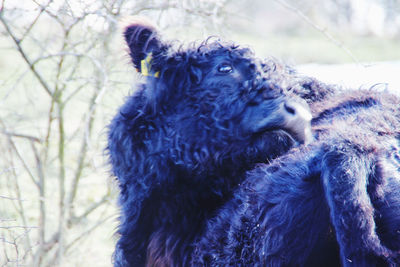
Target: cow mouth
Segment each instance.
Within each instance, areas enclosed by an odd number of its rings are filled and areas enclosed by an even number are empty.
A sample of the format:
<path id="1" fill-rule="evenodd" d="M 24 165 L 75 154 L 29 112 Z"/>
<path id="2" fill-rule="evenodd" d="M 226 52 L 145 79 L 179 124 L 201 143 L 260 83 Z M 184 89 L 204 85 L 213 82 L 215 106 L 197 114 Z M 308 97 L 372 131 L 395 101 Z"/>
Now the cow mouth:
<path id="1" fill-rule="evenodd" d="M 305 123 L 305 124 L 302 128 L 301 125 L 296 125 L 299 127 L 284 127 L 286 128 L 278 127 L 272 127 L 272 128 L 267 126 L 263 128 L 260 128 L 257 132 L 257 134 L 266 134 L 270 133 L 272 134 L 276 134 L 288 137 L 290 139 L 295 143 L 300 144 L 307 144 L 311 143 L 314 139 L 311 129 L 311 125 Z"/>
<path id="2" fill-rule="evenodd" d="M 272 135 L 283 137 L 292 141 L 293 144 L 298 145 L 305 143 L 305 140 L 303 140 L 300 138 L 299 138 L 290 131 L 285 129 L 279 128 L 264 128 L 266 129 L 261 129 L 255 133 L 257 134 L 255 135 L 261 135 L 259 136 L 267 135 L 271 134 Z"/>
<path id="3" fill-rule="evenodd" d="M 297 144 L 308 144 L 312 142 L 314 138 L 313 137 L 310 131 L 310 134 L 298 133 L 291 131 L 293 130 L 283 129 L 275 129 L 277 130 L 273 130 L 273 132 L 285 135 L 289 137 L 293 140 L 296 141 Z"/>
<path id="4" fill-rule="evenodd" d="M 286 98 L 272 106 L 269 102 L 263 103 L 256 108 L 252 109 L 250 115 L 254 121 L 249 128 L 251 132 L 256 133 L 271 132 L 282 133 L 288 136 L 292 139 L 300 144 L 308 144 L 314 140 L 311 128 L 312 115 L 308 106 L 305 102 L 298 99 Z"/>

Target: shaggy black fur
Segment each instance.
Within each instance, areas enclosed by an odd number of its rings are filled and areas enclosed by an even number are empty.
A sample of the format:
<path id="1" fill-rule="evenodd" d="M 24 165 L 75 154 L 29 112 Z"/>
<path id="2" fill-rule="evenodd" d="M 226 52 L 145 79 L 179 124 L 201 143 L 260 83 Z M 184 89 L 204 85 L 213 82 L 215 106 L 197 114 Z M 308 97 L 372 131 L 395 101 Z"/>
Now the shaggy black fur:
<path id="1" fill-rule="evenodd" d="M 266 162 L 286 152 L 295 145 L 309 141 L 312 137 L 310 127 L 311 114 L 305 101 L 297 97 L 288 97 L 285 91 L 268 80 L 263 69 L 266 65 L 257 60 L 248 49 L 209 40 L 197 46 L 175 50 L 168 44 L 161 41 L 152 27 L 138 23 L 128 27 L 124 34 L 129 47 L 133 64 L 140 71 L 148 76 L 135 94 L 128 98 L 110 125 L 108 149 L 114 174 L 118 177 L 120 189 L 121 223 L 119 229 L 120 236 L 114 257 L 116 266 L 176 266 L 189 264 L 193 242 L 199 238 L 207 221 L 215 215 L 217 209 L 232 198 L 233 191 L 244 178 L 246 171 L 253 168 L 255 162 Z"/>
<path id="2" fill-rule="evenodd" d="M 262 63 L 253 57 L 249 50 L 217 42 L 206 42 L 197 47 L 175 50 L 159 38 L 153 27 L 137 23 L 126 28 L 125 35 L 135 67 L 148 76 L 135 95 L 129 97 L 110 125 L 108 149 L 114 174 L 118 177 L 120 187 L 121 223 L 119 230 L 120 236 L 114 257 L 115 266 L 337 266 L 396 266 L 399 262 L 400 240 L 400 100 L 392 95 L 372 91 L 336 92 L 333 88 L 308 78 L 301 78 L 272 61 Z M 313 116 L 312 122 L 315 139 L 311 144 L 298 145 L 311 142 L 306 107 L 294 94 L 303 97 L 310 105 Z M 255 164 L 274 160 L 269 164 Z M 143 59 L 148 63 L 143 70 Z"/>
<path id="3" fill-rule="evenodd" d="M 399 266 L 400 252 L 400 100 L 393 95 L 371 91 L 348 91 L 335 94 L 326 94 L 317 101 L 310 103 L 314 118 L 312 124 L 316 139 L 312 144 L 295 148 L 269 165 L 261 164 L 249 173 L 245 181 L 233 195 L 233 199 L 218 211 L 218 215 L 209 221 L 205 233 L 196 244 L 192 265 L 197 266 L 374 266 Z"/>

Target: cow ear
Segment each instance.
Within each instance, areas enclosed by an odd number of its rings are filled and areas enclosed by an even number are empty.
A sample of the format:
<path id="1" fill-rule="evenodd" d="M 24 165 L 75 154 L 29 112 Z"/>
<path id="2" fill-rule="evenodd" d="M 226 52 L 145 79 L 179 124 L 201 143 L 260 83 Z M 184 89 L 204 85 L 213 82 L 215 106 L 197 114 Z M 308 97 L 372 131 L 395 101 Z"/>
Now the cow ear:
<path id="1" fill-rule="evenodd" d="M 129 53 L 133 64 L 136 69 L 144 75 L 150 75 L 152 71 L 151 60 L 153 54 L 159 54 L 163 46 L 155 27 L 152 23 L 145 19 L 141 18 L 132 18 L 128 21 L 124 22 L 125 25 L 123 34 L 129 49 Z M 155 74 L 154 70 L 152 75 L 156 75 Z"/>

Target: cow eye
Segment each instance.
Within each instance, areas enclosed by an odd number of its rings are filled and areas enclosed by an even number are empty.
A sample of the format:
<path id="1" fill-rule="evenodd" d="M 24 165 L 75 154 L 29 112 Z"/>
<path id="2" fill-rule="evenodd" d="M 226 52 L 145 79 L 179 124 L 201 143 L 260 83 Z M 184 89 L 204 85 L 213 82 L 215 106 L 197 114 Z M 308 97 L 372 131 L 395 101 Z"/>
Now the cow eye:
<path id="1" fill-rule="evenodd" d="M 218 72 L 228 74 L 226 73 L 231 73 L 233 70 L 232 66 L 229 64 L 225 63 L 218 66 Z"/>

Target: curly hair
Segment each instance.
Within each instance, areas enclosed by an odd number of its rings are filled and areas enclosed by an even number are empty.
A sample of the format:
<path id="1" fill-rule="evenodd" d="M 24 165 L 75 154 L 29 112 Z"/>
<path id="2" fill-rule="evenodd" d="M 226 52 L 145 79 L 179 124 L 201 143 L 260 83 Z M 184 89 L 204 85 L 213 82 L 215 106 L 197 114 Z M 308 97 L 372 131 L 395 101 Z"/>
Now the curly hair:
<path id="1" fill-rule="evenodd" d="M 136 22 L 126 28 L 125 35 L 133 64 L 147 79 L 139 86 L 137 92 L 128 98 L 110 124 L 108 148 L 113 172 L 118 179 L 120 194 L 121 217 L 119 231 L 120 237 L 114 257 L 116 266 L 162 266 L 184 265 L 189 262 L 192 242 L 201 232 L 206 222 L 222 204 L 231 198 L 233 191 L 244 178 L 246 172 L 258 162 L 268 161 L 284 153 L 295 145 L 311 141 L 310 119 L 311 115 L 305 102 L 268 80 L 261 61 L 257 59 L 249 49 L 232 44 L 210 39 L 198 45 L 193 44 L 186 48 L 180 47 L 176 49 L 169 43 L 162 41 L 153 27 Z"/>

